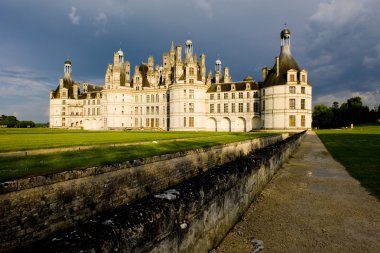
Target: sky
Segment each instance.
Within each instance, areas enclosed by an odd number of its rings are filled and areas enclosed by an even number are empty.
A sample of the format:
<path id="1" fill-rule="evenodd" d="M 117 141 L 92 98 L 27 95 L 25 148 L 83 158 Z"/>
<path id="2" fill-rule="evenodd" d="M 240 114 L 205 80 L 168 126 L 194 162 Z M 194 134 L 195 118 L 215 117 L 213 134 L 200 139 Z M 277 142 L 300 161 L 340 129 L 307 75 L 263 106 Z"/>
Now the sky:
<path id="1" fill-rule="evenodd" d="M 380 1 L 376 0 L 232 0 L 67 0 L 54 1 L 50 0 L 0 0 L 0 114 L 13 115 L 22 120 L 32 120 L 36 122 L 47 122 L 49 110 L 49 91 L 57 87 L 59 78 L 63 77 L 63 63 L 68 58 L 72 60 L 73 79 L 78 82 L 86 81 L 100 85 L 104 84 L 104 76 L 107 65 L 113 61 L 113 53 L 122 47 L 125 59 L 131 62 L 132 67 L 147 61 L 148 56 L 154 56 L 155 64 L 162 62 L 162 54 L 170 49 L 170 42 L 183 45 L 188 38 L 192 40 L 195 54 L 206 53 L 207 71 L 214 68 L 215 59 L 220 58 L 224 67 L 229 66 L 233 81 L 241 80 L 249 74 L 257 81 L 261 81 L 261 68 L 264 66 L 273 67 L 275 57 L 280 53 L 280 33 L 286 23 L 292 34 L 291 41 L 292 53 L 300 67 L 308 70 L 310 82 L 313 86 L 313 105 L 324 103 L 330 106 L 334 101 L 343 102 L 352 96 L 361 96 L 370 109 L 380 105 L 380 17 L 379 13 Z"/>

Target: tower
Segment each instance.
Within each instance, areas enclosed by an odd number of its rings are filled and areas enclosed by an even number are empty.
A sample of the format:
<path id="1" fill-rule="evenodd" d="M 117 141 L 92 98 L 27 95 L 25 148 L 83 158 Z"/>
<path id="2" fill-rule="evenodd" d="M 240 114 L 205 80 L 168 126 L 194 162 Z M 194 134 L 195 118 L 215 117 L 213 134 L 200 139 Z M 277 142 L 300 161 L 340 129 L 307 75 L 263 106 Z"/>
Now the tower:
<path id="1" fill-rule="evenodd" d="M 64 79 L 69 80 L 73 79 L 72 78 L 72 65 L 70 60 L 68 58 L 64 63 Z"/>
<path id="2" fill-rule="evenodd" d="M 220 81 L 221 69 L 221 65 L 222 63 L 220 59 L 217 59 L 215 63 L 215 83 L 219 83 Z"/>
<path id="3" fill-rule="evenodd" d="M 185 51 L 186 57 L 190 57 L 193 53 L 193 45 L 191 40 L 187 40 L 186 42 L 186 46 Z"/>

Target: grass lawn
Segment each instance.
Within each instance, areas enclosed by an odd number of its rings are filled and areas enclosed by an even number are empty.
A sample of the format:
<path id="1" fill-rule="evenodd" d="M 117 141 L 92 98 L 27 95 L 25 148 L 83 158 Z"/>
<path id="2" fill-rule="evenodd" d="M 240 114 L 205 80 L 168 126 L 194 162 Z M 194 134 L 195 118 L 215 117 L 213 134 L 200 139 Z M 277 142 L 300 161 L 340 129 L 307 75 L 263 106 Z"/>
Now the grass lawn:
<path id="1" fill-rule="evenodd" d="M 225 135 L 229 133 L 213 132 L 187 132 L 141 131 L 96 131 L 74 130 L 49 129 L 45 128 L 19 129 L 11 129 L 5 128 L 0 130 L 0 152 L 27 150 L 61 147 L 97 145 L 105 144 L 128 143 L 147 141 L 177 139 L 185 138 L 208 137 Z"/>
<path id="2" fill-rule="evenodd" d="M 334 158 L 342 164 L 354 178 L 360 181 L 363 186 L 380 199 L 380 125 L 364 125 L 351 129 L 340 129 L 318 130 L 316 132 Z"/>
<path id="3" fill-rule="evenodd" d="M 40 175 L 75 169 L 81 169 L 93 166 L 116 163 L 134 159 L 174 152 L 206 147 L 272 135 L 274 133 L 221 133 L 199 132 L 104 132 L 70 131 L 59 130 L 50 132 L 50 130 L 33 131 L 22 130 L 18 131 L 11 131 L 1 140 L 7 143 L 8 148 L 2 150 L 16 150 L 11 145 L 12 136 L 15 136 L 13 144 L 18 147 L 18 150 L 24 148 L 19 142 L 24 143 L 29 142 L 22 139 L 23 134 L 27 136 L 31 139 L 41 141 L 36 143 L 29 143 L 28 148 L 40 148 L 49 146 L 48 140 L 52 138 L 60 141 L 61 145 L 68 146 L 73 146 L 70 140 L 74 138 L 77 141 L 75 145 L 81 144 L 84 145 L 105 143 L 136 142 L 157 140 L 159 143 L 153 143 L 116 147 L 96 148 L 85 150 L 54 153 L 24 157 L 0 157 L 0 182 L 8 181 L 13 179 L 35 175 Z M 185 140 L 165 142 L 159 141 L 178 138 L 188 138 Z"/>

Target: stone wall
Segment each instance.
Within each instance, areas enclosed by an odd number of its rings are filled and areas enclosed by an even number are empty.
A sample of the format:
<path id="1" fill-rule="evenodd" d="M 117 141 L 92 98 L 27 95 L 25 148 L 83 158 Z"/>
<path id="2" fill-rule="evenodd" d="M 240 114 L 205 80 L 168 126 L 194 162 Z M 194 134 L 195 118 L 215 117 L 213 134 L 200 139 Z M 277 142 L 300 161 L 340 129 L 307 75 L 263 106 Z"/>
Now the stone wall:
<path id="1" fill-rule="evenodd" d="M 246 210 L 254 199 L 261 191 L 285 161 L 298 145 L 304 134 L 303 132 L 278 143 L 257 151 L 250 155 L 210 170 L 184 182 L 174 188 L 143 199 L 131 205 L 125 205 L 108 212 L 102 213 L 89 221 L 71 230 L 57 234 L 38 242 L 23 250 L 27 252 L 132 252 L 140 253 L 145 252 L 184 252 L 205 253 L 217 246 Z"/>
<path id="2" fill-rule="evenodd" d="M 53 233 L 76 225 L 100 212 L 117 208 L 122 205 L 129 204 L 150 194 L 162 191 L 205 172 L 209 169 L 235 160 L 240 157 L 248 154 L 255 150 L 277 142 L 287 137 L 286 135 L 275 136 L 262 138 L 217 146 L 209 148 L 169 154 L 136 160 L 109 166 L 97 167 L 17 180 L 0 184 L 0 252 L 31 243 L 44 238 Z"/>

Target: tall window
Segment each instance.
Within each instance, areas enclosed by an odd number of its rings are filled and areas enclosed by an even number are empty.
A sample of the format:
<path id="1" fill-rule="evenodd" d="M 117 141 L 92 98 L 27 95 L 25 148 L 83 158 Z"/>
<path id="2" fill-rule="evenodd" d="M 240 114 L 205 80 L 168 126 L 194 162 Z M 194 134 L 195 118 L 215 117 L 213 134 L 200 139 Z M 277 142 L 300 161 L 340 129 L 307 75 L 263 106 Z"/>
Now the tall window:
<path id="1" fill-rule="evenodd" d="M 296 126 L 295 122 L 296 124 L 296 116 L 294 115 L 289 115 L 289 126 L 291 127 L 295 127 Z"/>
<path id="2" fill-rule="evenodd" d="M 219 92 L 217 95 L 217 99 L 220 100 L 221 96 Z"/>
<path id="3" fill-rule="evenodd" d="M 189 84 L 194 84 L 194 79 L 189 79 Z"/>
<path id="4" fill-rule="evenodd" d="M 217 113 L 220 113 L 221 112 L 220 108 L 220 104 L 217 104 Z"/>
<path id="5" fill-rule="evenodd" d="M 224 106 L 224 113 L 228 113 L 228 103 L 225 103 Z"/>
<path id="6" fill-rule="evenodd" d="M 186 103 L 184 103 L 184 111 L 186 114 L 187 108 Z"/>
<path id="7" fill-rule="evenodd" d="M 295 80 L 294 74 L 291 74 L 290 77 L 290 82 L 294 82 Z"/>
<path id="8" fill-rule="evenodd" d="M 192 68 L 189 68 L 189 75 L 194 75 L 194 68 L 190 67 Z"/>
<path id="9" fill-rule="evenodd" d="M 154 95 L 152 93 L 151 98 L 151 102 L 154 103 Z"/>
<path id="10" fill-rule="evenodd" d="M 305 115 L 301 115 L 301 127 L 305 127 Z"/>
<path id="11" fill-rule="evenodd" d="M 257 113 L 259 112 L 259 103 L 258 102 L 254 102 L 254 112 Z"/>
<path id="12" fill-rule="evenodd" d="M 183 95 L 184 93 L 184 98 L 187 98 L 187 93 L 185 89 L 184 91 Z"/>
<path id="13" fill-rule="evenodd" d="M 243 103 L 239 103 L 238 108 L 239 112 L 243 112 Z"/>
<path id="14" fill-rule="evenodd" d="M 146 95 L 146 102 L 149 103 L 150 103 L 150 96 L 148 95 Z"/>
<path id="15" fill-rule="evenodd" d="M 306 82 L 306 78 L 305 75 L 302 75 L 302 82 Z"/>
<path id="16" fill-rule="evenodd" d="M 235 99 L 235 93 L 232 93 L 232 99 Z"/>
<path id="17" fill-rule="evenodd" d="M 247 92 L 247 98 L 250 98 L 250 94 L 251 93 Z"/>
<path id="18" fill-rule="evenodd" d="M 250 103 L 248 101 L 247 106 L 247 112 L 250 112 Z"/>
<path id="19" fill-rule="evenodd" d="M 194 112 L 194 103 L 189 103 L 189 112 L 192 113 Z"/>
<path id="20" fill-rule="evenodd" d="M 158 127 L 159 127 L 159 118 L 156 118 L 155 121 L 155 126 Z"/>
<path id="21" fill-rule="evenodd" d="M 150 113 L 150 107 L 148 105 L 146 108 L 146 114 L 149 115 Z"/>
<path id="22" fill-rule="evenodd" d="M 301 99 L 301 109 L 305 109 L 305 99 Z"/>
<path id="23" fill-rule="evenodd" d="M 191 89 L 189 91 L 189 99 L 194 99 L 194 91 L 195 90 Z"/>
<path id="24" fill-rule="evenodd" d="M 293 93 L 292 94 L 296 93 L 296 87 L 294 86 L 289 86 L 289 93 Z"/>
<path id="25" fill-rule="evenodd" d="M 254 98 L 258 98 L 258 92 L 256 90 L 254 93 Z"/>
<path id="26" fill-rule="evenodd" d="M 150 123 L 150 122 L 149 118 L 146 118 L 146 127 L 149 127 Z"/>
<path id="27" fill-rule="evenodd" d="M 210 100 L 214 100 L 214 94 L 210 94 Z"/>
<path id="28" fill-rule="evenodd" d="M 156 94 L 156 101 L 158 104 L 159 100 L 159 96 L 160 95 Z"/>
<path id="29" fill-rule="evenodd" d="M 295 109 L 295 99 L 289 99 L 289 109 Z"/>
<path id="30" fill-rule="evenodd" d="M 214 113 L 214 104 L 210 104 L 210 113 Z"/>
<path id="31" fill-rule="evenodd" d="M 186 117 L 184 117 L 183 120 L 184 127 L 186 127 Z"/>
<path id="32" fill-rule="evenodd" d="M 243 98 L 243 92 L 239 92 L 239 99 Z"/>
<path id="33" fill-rule="evenodd" d="M 265 100 L 263 100 L 262 106 L 262 110 L 265 111 Z"/>
<path id="34" fill-rule="evenodd" d="M 301 87 L 301 93 L 304 94 L 305 94 L 305 87 Z"/>
<path id="35" fill-rule="evenodd" d="M 231 109 L 232 113 L 235 113 L 235 103 L 232 103 L 232 108 Z"/>
<path id="36" fill-rule="evenodd" d="M 159 106 L 156 106 L 156 115 L 160 114 L 159 113 Z"/>
<path id="37" fill-rule="evenodd" d="M 228 93 L 224 93 L 224 99 L 228 99 Z"/>
<path id="38" fill-rule="evenodd" d="M 194 117 L 189 117 L 189 127 L 194 127 Z"/>

